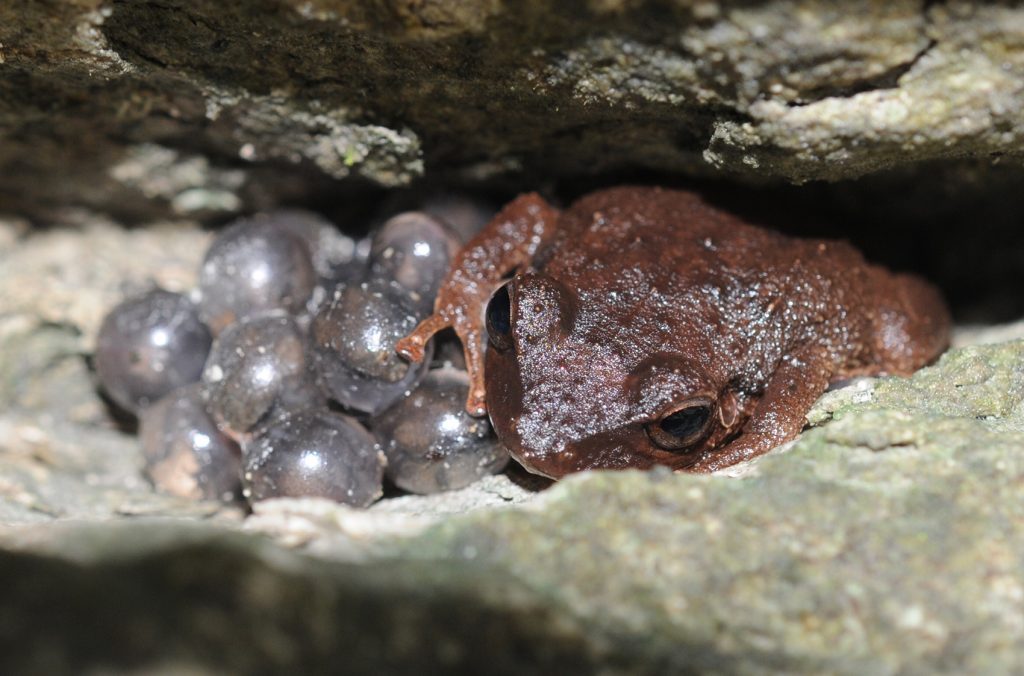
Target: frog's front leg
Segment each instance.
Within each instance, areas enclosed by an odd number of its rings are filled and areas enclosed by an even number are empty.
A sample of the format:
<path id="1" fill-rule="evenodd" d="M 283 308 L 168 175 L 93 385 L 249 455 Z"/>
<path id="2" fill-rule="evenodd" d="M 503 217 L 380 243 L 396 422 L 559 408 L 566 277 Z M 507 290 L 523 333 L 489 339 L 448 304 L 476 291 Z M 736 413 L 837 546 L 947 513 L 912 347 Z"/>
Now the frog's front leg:
<path id="1" fill-rule="evenodd" d="M 559 212 L 534 192 L 520 196 L 509 204 L 457 254 L 436 298 L 434 312 L 417 326 L 412 333 L 399 341 L 396 347 L 399 354 L 414 362 L 423 360 L 425 344 L 435 333 L 449 327 L 453 328 L 463 344 L 471 387 L 465 409 L 472 415 L 484 415 L 486 410 L 483 364 L 484 336 L 484 312 L 491 295 L 508 273 L 529 263 L 539 248 L 552 234 Z"/>
<path id="2" fill-rule="evenodd" d="M 698 472 L 712 472 L 761 455 L 799 435 L 806 422 L 806 414 L 817 399 L 826 389 L 835 369 L 834 358 L 824 346 L 813 345 L 805 348 L 784 359 L 771 378 L 750 418 L 737 438 L 722 448 L 712 450 L 692 464 L 680 463 L 676 468 Z"/>

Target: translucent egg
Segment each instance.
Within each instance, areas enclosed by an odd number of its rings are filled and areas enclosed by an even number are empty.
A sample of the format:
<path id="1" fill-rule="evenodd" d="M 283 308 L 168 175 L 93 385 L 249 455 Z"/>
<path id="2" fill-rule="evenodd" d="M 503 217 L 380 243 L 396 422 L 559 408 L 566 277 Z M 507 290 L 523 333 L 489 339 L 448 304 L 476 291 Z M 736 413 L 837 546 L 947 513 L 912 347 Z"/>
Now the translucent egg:
<path id="1" fill-rule="evenodd" d="M 397 341 L 412 331 L 425 313 L 411 304 L 402 288 L 383 282 L 367 282 L 339 288 L 330 302 L 321 307 L 310 326 L 310 336 L 314 369 L 322 389 L 328 396 L 346 407 L 374 415 L 382 411 L 416 385 L 428 370 L 433 345 L 428 343 L 428 355 L 420 364 L 411 364 L 397 355 L 394 348 Z"/>
<path id="2" fill-rule="evenodd" d="M 283 228 L 304 241 L 309 249 L 314 267 L 319 277 L 323 280 L 333 279 L 342 268 L 361 263 L 357 260 L 356 249 L 356 242 L 350 237 L 340 232 L 335 225 L 319 214 L 299 209 L 278 209 L 252 218 Z"/>
<path id="3" fill-rule="evenodd" d="M 388 459 L 387 475 L 397 486 L 414 493 L 432 493 L 464 487 L 485 476 L 501 471 L 509 462 L 509 455 L 494 435 L 486 418 L 473 418 L 464 411 L 464 404 L 468 393 L 469 381 L 467 373 L 451 368 L 443 368 L 430 372 L 416 390 L 372 421 L 372 426 Z"/>
<path id="4" fill-rule="evenodd" d="M 212 340 L 210 332 L 200 320 L 194 305 L 182 295 L 159 289 L 155 289 L 142 295 L 128 299 L 113 308 L 104 319 L 98 335 L 94 363 L 102 387 L 116 404 L 135 414 L 177 387 L 199 380 Z"/>
<path id="5" fill-rule="evenodd" d="M 426 312 L 431 311 L 439 287 L 459 246 L 458 237 L 438 220 L 422 212 L 405 212 L 391 218 L 374 234 L 369 260 L 371 277 L 379 279 L 393 281 L 407 290 L 414 303 Z"/>
<path id="6" fill-rule="evenodd" d="M 421 210 L 445 223 L 457 234 L 462 242 L 466 242 L 479 232 L 496 214 L 496 209 L 490 204 L 485 201 L 465 194 L 452 193 L 432 196 L 422 203 Z"/>
<path id="7" fill-rule="evenodd" d="M 304 311 L 317 280 L 309 246 L 303 238 L 265 219 L 248 219 L 239 221 L 219 234 L 208 250 L 200 271 L 200 314 L 214 333 L 218 334 L 233 323 L 268 311 L 279 310 L 294 314 Z"/>
<path id="8" fill-rule="evenodd" d="M 196 383 L 176 389 L 142 412 L 140 419 L 139 436 L 146 462 L 146 473 L 157 487 L 166 492 L 186 498 L 231 501 L 241 494 L 241 451 L 237 444 L 220 431 L 204 407 L 200 384 Z"/>
<path id="9" fill-rule="evenodd" d="M 228 327 L 215 341 L 202 376 L 207 408 L 221 427 L 236 438 L 252 431 L 259 424 L 279 414 L 305 407 L 323 399 L 313 381 L 306 354 L 306 339 L 293 318 L 276 314 L 258 317 Z"/>
<path id="10" fill-rule="evenodd" d="M 275 497 L 323 497 L 357 507 L 366 507 L 382 495 L 382 482 L 385 459 L 372 435 L 350 417 L 327 410 L 307 410 L 288 415 L 278 420 L 245 446 L 245 457 L 243 473 L 244 494 L 251 502 Z"/>

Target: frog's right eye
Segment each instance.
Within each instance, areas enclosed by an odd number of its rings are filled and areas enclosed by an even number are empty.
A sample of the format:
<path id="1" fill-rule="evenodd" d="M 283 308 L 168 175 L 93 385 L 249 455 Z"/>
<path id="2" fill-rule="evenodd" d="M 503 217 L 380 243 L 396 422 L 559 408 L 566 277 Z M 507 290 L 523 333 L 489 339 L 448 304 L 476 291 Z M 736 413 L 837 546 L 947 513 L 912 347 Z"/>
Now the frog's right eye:
<path id="1" fill-rule="evenodd" d="M 489 342 L 496 350 L 503 351 L 508 349 L 512 346 L 511 301 L 509 290 L 509 283 L 504 283 L 492 296 L 487 306 L 486 313 L 486 326 Z"/>
<path id="2" fill-rule="evenodd" d="M 664 450 L 684 452 L 703 439 L 709 430 L 713 406 L 709 400 L 698 398 L 683 404 L 657 421 L 647 425 L 647 431 L 652 441 Z"/>

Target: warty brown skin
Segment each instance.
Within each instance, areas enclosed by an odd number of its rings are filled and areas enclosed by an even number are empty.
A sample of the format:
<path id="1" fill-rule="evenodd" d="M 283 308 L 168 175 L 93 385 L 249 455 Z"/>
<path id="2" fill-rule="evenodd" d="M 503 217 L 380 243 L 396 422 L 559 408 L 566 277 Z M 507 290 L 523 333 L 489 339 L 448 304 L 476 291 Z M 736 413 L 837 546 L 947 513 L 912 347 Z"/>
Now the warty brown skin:
<path id="1" fill-rule="evenodd" d="M 939 293 L 923 280 L 868 264 L 857 250 L 842 242 L 791 238 L 752 225 L 706 203 L 695 193 L 655 188 L 621 187 L 589 194 L 561 213 L 535 194 L 519 196 L 458 254 L 437 299 L 435 313 L 399 344 L 399 352 L 416 361 L 432 334 L 452 326 L 463 342 L 472 386 L 466 410 L 478 416 L 488 411 L 499 438 L 526 469 L 554 478 L 589 468 L 647 468 L 657 464 L 692 471 L 714 471 L 760 455 L 800 434 L 808 409 L 831 382 L 859 375 L 906 375 L 935 359 L 948 345 L 951 318 Z M 492 341 L 485 354 L 484 312 L 490 297 L 510 273 L 511 329 L 508 341 Z M 662 422 L 682 408 L 700 412 L 705 420 L 696 439 L 681 449 L 666 450 Z"/>

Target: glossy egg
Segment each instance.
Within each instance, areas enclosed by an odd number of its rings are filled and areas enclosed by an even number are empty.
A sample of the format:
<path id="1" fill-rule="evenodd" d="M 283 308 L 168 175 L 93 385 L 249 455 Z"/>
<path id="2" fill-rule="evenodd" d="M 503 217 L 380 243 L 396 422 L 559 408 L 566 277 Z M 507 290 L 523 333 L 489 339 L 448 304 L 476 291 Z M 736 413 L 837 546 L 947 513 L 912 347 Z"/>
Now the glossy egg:
<path id="1" fill-rule="evenodd" d="M 246 445 L 243 475 L 244 493 L 249 500 L 255 501 L 276 497 L 321 497 L 358 507 L 365 507 L 381 496 L 385 459 L 372 435 L 350 417 L 327 410 L 305 410 L 283 417 Z"/>
<path id="2" fill-rule="evenodd" d="M 143 411 L 140 417 L 139 436 L 146 462 L 146 473 L 157 487 L 165 492 L 187 498 L 231 501 L 241 494 L 241 451 L 237 444 L 220 431 L 204 407 L 200 384 L 196 383 L 176 389 Z"/>
<path id="3" fill-rule="evenodd" d="M 405 291 L 396 285 L 379 282 L 368 282 L 339 288 L 331 301 L 322 306 L 310 325 L 313 364 L 319 383 L 328 396 L 346 407 L 373 415 L 378 414 L 416 385 L 425 374 L 430 361 L 430 355 L 420 364 L 411 365 L 395 353 L 395 343 L 414 328 L 424 313 L 408 300 Z"/>
<path id="4" fill-rule="evenodd" d="M 462 242 L 466 242 L 479 232 L 495 215 L 496 209 L 490 204 L 485 201 L 466 194 L 452 193 L 435 195 L 424 201 L 420 208 L 425 212 L 445 223 L 455 232 Z"/>
<path id="5" fill-rule="evenodd" d="M 292 318 L 275 314 L 256 318 L 228 327 L 215 341 L 203 374 L 204 391 L 208 409 L 220 426 L 237 439 L 250 432 L 259 424 L 281 413 L 307 406 L 323 399 L 313 382 L 306 355 L 306 338 Z"/>
<path id="6" fill-rule="evenodd" d="M 411 300 L 425 311 L 432 310 L 437 291 L 459 246 L 458 237 L 440 221 L 423 212 L 405 212 L 392 217 L 374 234 L 369 260 L 371 276 L 379 279 L 392 280 L 409 291 Z"/>
<path id="7" fill-rule="evenodd" d="M 319 214 L 301 209 L 279 209 L 260 215 L 258 219 L 271 224 L 283 228 L 304 241 L 309 249 L 314 267 L 319 277 L 323 280 L 333 279 L 342 269 L 359 262 L 356 255 L 356 241 L 340 232 L 335 225 Z"/>
<path id="8" fill-rule="evenodd" d="M 468 374 L 449 367 L 430 372 L 416 390 L 375 419 L 372 424 L 388 460 L 387 475 L 397 486 L 414 493 L 432 493 L 464 487 L 485 476 L 501 471 L 509 462 L 509 455 L 495 437 L 486 418 L 475 418 L 468 415 L 463 408 L 469 385 Z"/>
<path id="9" fill-rule="evenodd" d="M 128 299 L 113 308 L 103 321 L 98 335 L 94 363 L 101 386 L 114 402 L 129 412 L 136 413 L 179 386 L 198 381 L 212 341 L 211 333 L 200 320 L 195 306 L 184 296 L 160 289 L 155 289 L 144 294 Z"/>
<path id="10" fill-rule="evenodd" d="M 215 239 L 207 253 L 200 271 L 200 314 L 214 333 L 218 334 L 233 323 L 268 311 L 279 310 L 294 314 L 304 311 L 317 280 L 310 248 L 305 240 L 292 232 L 265 219 L 244 219 L 227 228 Z"/>

